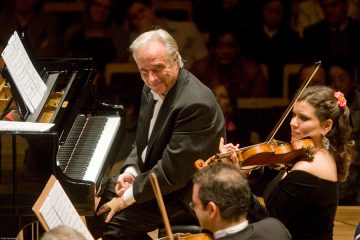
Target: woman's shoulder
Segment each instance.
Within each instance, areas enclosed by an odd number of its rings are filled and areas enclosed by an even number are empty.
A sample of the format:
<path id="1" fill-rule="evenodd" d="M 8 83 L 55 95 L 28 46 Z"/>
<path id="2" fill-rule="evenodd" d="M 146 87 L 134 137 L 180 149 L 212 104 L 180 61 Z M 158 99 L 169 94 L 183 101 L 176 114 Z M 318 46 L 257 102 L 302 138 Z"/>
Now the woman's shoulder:
<path id="1" fill-rule="evenodd" d="M 337 182 L 337 172 L 335 159 L 333 158 L 329 152 L 324 150 L 321 150 L 314 154 L 314 159 L 309 161 L 303 160 L 305 161 L 299 161 L 295 163 L 291 170 L 292 171 L 298 171 L 306 173 L 314 176 L 314 177 L 328 181 Z"/>

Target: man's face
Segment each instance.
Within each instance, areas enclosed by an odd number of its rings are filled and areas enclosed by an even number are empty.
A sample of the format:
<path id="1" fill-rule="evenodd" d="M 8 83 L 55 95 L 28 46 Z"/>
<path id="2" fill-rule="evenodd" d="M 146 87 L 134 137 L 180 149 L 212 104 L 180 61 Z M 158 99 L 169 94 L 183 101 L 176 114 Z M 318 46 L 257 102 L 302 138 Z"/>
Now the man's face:
<path id="1" fill-rule="evenodd" d="M 160 95 L 167 94 L 174 85 L 177 79 L 179 69 L 177 61 L 173 58 L 169 57 L 164 46 L 161 42 L 157 41 L 153 41 L 144 46 L 140 48 L 135 51 L 134 58 L 140 72 L 141 77 L 146 85 L 156 93 Z"/>
<path id="2" fill-rule="evenodd" d="M 110 15 L 111 5 L 112 7 L 112 0 L 93 0 L 90 7 L 90 14 L 94 21 L 101 23 L 106 22 L 108 19 Z"/>
<path id="3" fill-rule="evenodd" d="M 344 93 L 346 97 L 355 86 L 355 82 L 347 71 L 341 67 L 336 65 L 331 67 L 330 66 L 329 73 L 330 86 L 337 91 L 342 91 L 340 92 Z"/>
<path id="4" fill-rule="evenodd" d="M 144 4 L 137 2 L 135 2 L 129 7 L 128 12 L 128 16 L 131 23 L 137 30 L 145 29 L 146 27 L 150 27 L 149 25 L 153 24 L 155 17 L 155 10 Z"/>
<path id="5" fill-rule="evenodd" d="M 202 229 L 205 229 L 210 231 L 214 230 L 212 228 L 212 223 L 211 219 L 207 210 L 207 208 L 204 209 L 204 207 L 199 198 L 199 186 L 198 184 L 194 184 L 193 189 L 192 198 L 192 202 L 193 208 L 195 212 L 199 222 Z"/>
<path id="6" fill-rule="evenodd" d="M 325 18 L 329 23 L 332 27 L 337 27 L 346 19 L 348 10 L 348 5 L 347 1 L 337 0 L 321 0 L 320 2 L 323 12 Z"/>
<path id="7" fill-rule="evenodd" d="M 234 36 L 231 34 L 225 34 L 219 38 L 217 43 L 214 47 L 214 52 L 217 58 L 217 61 L 221 64 L 230 64 L 233 62 L 237 55 L 239 50 L 237 44 L 236 46 L 236 41 Z"/>
<path id="8" fill-rule="evenodd" d="M 283 9 L 283 5 L 281 1 L 272 1 L 266 5 L 263 11 L 264 24 L 271 30 L 276 29 L 282 24 L 284 16 Z"/>

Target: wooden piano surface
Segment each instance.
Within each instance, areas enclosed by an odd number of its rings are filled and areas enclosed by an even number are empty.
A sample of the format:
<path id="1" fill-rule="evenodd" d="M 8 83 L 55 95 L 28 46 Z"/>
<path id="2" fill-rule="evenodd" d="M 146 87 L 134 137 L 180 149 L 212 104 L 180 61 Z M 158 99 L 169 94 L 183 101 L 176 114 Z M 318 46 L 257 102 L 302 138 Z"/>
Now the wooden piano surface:
<path id="1" fill-rule="evenodd" d="M 334 240 L 349 240 L 353 239 L 357 224 L 360 222 L 360 206 L 338 206 L 335 218 L 334 227 Z"/>

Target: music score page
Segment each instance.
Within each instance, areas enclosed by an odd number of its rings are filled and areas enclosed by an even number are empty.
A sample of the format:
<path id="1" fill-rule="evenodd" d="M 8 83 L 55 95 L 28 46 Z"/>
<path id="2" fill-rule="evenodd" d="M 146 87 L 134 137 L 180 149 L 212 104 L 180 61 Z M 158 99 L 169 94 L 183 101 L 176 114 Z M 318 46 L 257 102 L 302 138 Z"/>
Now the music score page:
<path id="1" fill-rule="evenodd" d="M 47 87 L 32 63 L 25 49 L 17 32 L 15 31 L 13 35 L 10 38 L 7 45 L 1 54 L 2 57 L 13 80 L 15 84 L 18 89 L 21 96 L 30 112 L 33 113 L 40 103 L 47 89 Z"/>
<path id="2" fill-rule="evenodd" d="M 46 224 L 48 229 L 54 228 L 60 225 L 65 225 L 70 227 L 76 230 L 82 234 L 88 240 L 94 240 L 88 229 L 68 197 L 58 180 L 54 180 L 52 185 L 48 192 L 42 194 L 38 201 L 40 201 L 39 207 L 38 211 L 34 209 L 38 207 L 32 208 L 35 212 L 40 214 L 42 219 Z"/>

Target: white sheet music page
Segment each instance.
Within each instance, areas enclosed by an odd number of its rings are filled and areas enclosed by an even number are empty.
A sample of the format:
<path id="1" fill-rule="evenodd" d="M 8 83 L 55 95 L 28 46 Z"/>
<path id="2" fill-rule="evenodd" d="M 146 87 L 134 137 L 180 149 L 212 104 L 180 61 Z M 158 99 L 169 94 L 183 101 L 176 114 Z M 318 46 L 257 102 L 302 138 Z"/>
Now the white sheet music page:
<path id="1" fill-rule="evenodd" d="M 87 228 L 79 215 L 59 182 L 60 181 L 56 181 L 39 211 L 49 228 L 51 229 L 59 225 L 65 225 L 75 229 L 84 235 L 86 239 L 90 240 L 94 240 L 94 239 Z"/>
<path id="2" fill-rule="evenodd" d="M 26 122 L 14 121 L 13 121 L 0 120 L 0 132 L 4 132 L 8 131 L 15 132 L 43 132 L 48 131 L 56 124 L 50 123 Z"/>
<path id="3" fill-rule="evenodd" d="M 33 113 L 40 103 L 46 91 L 47 87 L 36 70 L 29 57 L 25 49 L 17 32 L 15 31 L 13 35 L 10 38 L 7 45 L 1 54 L 3 59 L 12 78 L 15 84 L 19 91 L 21 96 L 30 112 Z"/>

